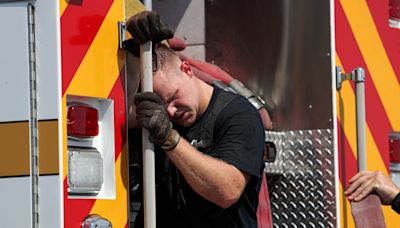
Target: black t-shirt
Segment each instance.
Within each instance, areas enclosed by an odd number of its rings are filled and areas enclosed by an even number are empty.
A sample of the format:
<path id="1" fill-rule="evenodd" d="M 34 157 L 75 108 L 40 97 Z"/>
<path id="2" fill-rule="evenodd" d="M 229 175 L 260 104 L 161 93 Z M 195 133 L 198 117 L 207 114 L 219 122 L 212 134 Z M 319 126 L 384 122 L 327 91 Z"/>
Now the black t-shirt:
<path id="1" fill-rule="evenodd" d="M 263 166 L 264 131 L 261 119 L 258 112 L 246 99 L 241 96 L 214 88 L 212 99 L 205 113 L 189 128 L 183 128 L 175 126 L 179 133 L 190 142 L 194 142 L 192 137 L 188 138 L 196 127 L 209 124 L 210 117 L 221 103 L 215 101 L 222 98 L 221 93 L 228 93 L 224 97 L 231 97 L 228 104 L 223 104 L 223 108 L 216 117 L 213 130 L 213 136 L 211 144 L 208 148 L 197 148 L 202 152 L 231 164 L 252 177 L 246 186 L 242 195 L 230 208 L 223 209 L 203 198 L 190 188 L 183 177 L 163 153 L 157 153 L 156 158 L 156 182 L 158 187 L 156 191 L 157 213 L 157 227 L 257 227 L 256 213 Z"/>

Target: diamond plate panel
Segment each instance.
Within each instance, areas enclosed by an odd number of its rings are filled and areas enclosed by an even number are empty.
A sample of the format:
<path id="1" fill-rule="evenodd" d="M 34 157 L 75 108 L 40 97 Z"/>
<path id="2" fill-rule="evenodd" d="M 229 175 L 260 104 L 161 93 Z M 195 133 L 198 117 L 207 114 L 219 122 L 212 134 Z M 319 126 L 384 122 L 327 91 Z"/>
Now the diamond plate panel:
<path id="1" fill-rule="evenodd" d="M 287 132 L 275 133 L 268 136 L 272 139 L 281 137 L 282 142 L 280 146 L 275 146 L 283 151 L 276 152 L 282 155 L 281 161 L 282 175 L 276 175 L 277 172 L 267 173 L 267 177 L 271 206 L 272 216 L 274 227 L 335 227 L 336 221 L 335 188 L 334 158 L 332 137 L 333 139 L 332 130 L 328 129 L 322 130 L 291 131 Z M 274 171 L 279 170 L 279 164 L 275 167 L 269 167 Z"/>

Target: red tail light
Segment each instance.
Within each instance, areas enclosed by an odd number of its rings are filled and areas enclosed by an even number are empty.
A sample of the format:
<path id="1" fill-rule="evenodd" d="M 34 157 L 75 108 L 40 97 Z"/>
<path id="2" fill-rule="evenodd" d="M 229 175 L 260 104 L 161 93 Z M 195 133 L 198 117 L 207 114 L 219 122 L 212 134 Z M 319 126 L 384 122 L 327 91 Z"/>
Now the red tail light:
<path id="1" fill-rule="evenodd" d="M 398 138 L 392 137 L 389 141 L 390 160 L 390 162 L 395 163 L 400 163 L 400 138 Z"/>
<path id="2" fill-rule="evenodd" d="M 77 137 L 84 137 L 82 138 L 97 136 L 99 131 L 98 120 L 98 113 L 97 109 L 83 105 L 79 104 L 77 105 L 73 105 L 68 107 L 67 114 L 67 126 L 68 136 Z"/>
<path id="3" fill-rule="evenodd" d="M 389 3 L 390 10 L 389 8 L 389 14 L 392 19 L 396 19 L 399 20 L 400 18 L 400 0 L 390 0 Z"/>

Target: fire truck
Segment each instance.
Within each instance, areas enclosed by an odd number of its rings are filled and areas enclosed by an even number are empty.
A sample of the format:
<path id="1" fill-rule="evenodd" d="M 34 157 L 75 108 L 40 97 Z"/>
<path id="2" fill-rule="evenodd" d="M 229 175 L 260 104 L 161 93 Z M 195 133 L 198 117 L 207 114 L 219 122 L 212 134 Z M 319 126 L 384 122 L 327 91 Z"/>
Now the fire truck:
<path id="1" fill-rule="evenodd" d="M 1 101 L 0 128 L 2 151 L 0 178 L 0 213 L 1 227 L 95 227 L 107 227 L 109 223 L 114 227 L 128 227 L 128 180 L 126 108 L 125 51 L 118 49 L 118 22 L 125 20 L 124 1 L 40 1 L 0 1 L 1 34 Z"/>
<path id="2" fill-rule="evenodd" d="M 380 170 L 400 185 L 400 64 L 400 29 L 400 6 L 397 1 L 347 0 L 302 0 L 240 1 L 218 0 L 193 1 L 153 0 L 153 8 L 188 46 L 181 53 L 191 58 L 212 63 L 224 69 L 249 88 L 268 111 L 272 119 L 273 130 L 266 130 L 266 172 L 268 191 L 268 210 L 274 227 L 355 227 L 349 202 L 343 193 L 350 179 L 357 171 L 356 98 L 356 87 L 351 80 L 341 81 L 343 75 L 354 75 L 361 67 L 365 73 L 365 101 L 366 169 Z M 134 152 L 128 150 L 136 141 L 128 132 L 131 106 L 127 101 L 132 92 L 137 90 L 138 81 L 131 81 L 138 69 L 134 69 L 131 56 L 122 47 L 122 41 L 126 39 L 124 20 L 146 8 L 137 0 L 61 0 L 57 1 L 31 0 L 0 0 L 0 140 L 2 158 L 0 162 L 0 227 L 130 227 L 130 221 L 135 219 L 135 207 L 141 203 L 133 192 L 142 186 L 132 185 L 142 166 Z M 400 217 L 387 206 L 381 206 L 387 227 L 398 227 Z"/>

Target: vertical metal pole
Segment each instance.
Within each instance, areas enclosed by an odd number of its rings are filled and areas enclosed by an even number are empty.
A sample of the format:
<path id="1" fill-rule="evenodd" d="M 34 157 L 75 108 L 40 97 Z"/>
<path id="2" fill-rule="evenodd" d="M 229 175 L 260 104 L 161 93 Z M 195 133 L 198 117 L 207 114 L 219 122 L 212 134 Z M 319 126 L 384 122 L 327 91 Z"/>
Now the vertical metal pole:
<path id="1" fill-rule="evenodd" d="M 366 120 L 365 113 L 365 72 L 363 68 L 358 68 L 353 71 L 353 79 L 355 83 L 356 91 L 356 117 L 357 139 L 357 146 L 358 168 L 360 172 L 367 169 L 366 146 L 366 123 L 365 118 Z"/>
<path id="2" fill-rule="evenodd" d="M 155 228 L 156 226 L 155 185 L 155 166 L 154 149 L 154 145 L 150 142 L 148 138 L 149 134 L 147 130 L 143 128 L 142 133 L 143 159 L 143 192 L 144 214 L 144 224 L 145 228 Z M 142 92 L 153 92 L 152 63 L 152 42 L 148 42 L 140 46 L 141 78 L 141 88 Z M 152 11 L 152 4 L 151 0 L 145 0 L 144 4 L 147 10 Z"/>
<path id="3" fill-rule="evenodd" d="M 31 181 L 32 203 L 32 228 L 39 228 L 39 160 L 38 137 L 38 130 L 37 107 L 37 90 L 36 67 L 36 61 L 35 38 L 34 31 L 35 33 L 34 9 L 32 5 L 28 3 L 28 20 L 29 42 L 29 63 L 30 97 L 30 117 L 29 121 L 30 137 L 30 143 Z"/>
<path id="4" fill-rule="evenodd" d="M 365 105 L 365 72 L 363 68 L 358 68 L 352 71 L 352 79 L 355 83 L 356 91 L 356 119 L 357 137 L 357 141 L 358 171 L 362 171 L 367 170 L 366 138 Z M 353 200 L 351 203 L 352 213 L 356 227 L 386 227 L 383 212 L 381 206 L 381 201 L 379 197 L 375 194 L 370 194 L 362 200 L 357 202 Z"/>

